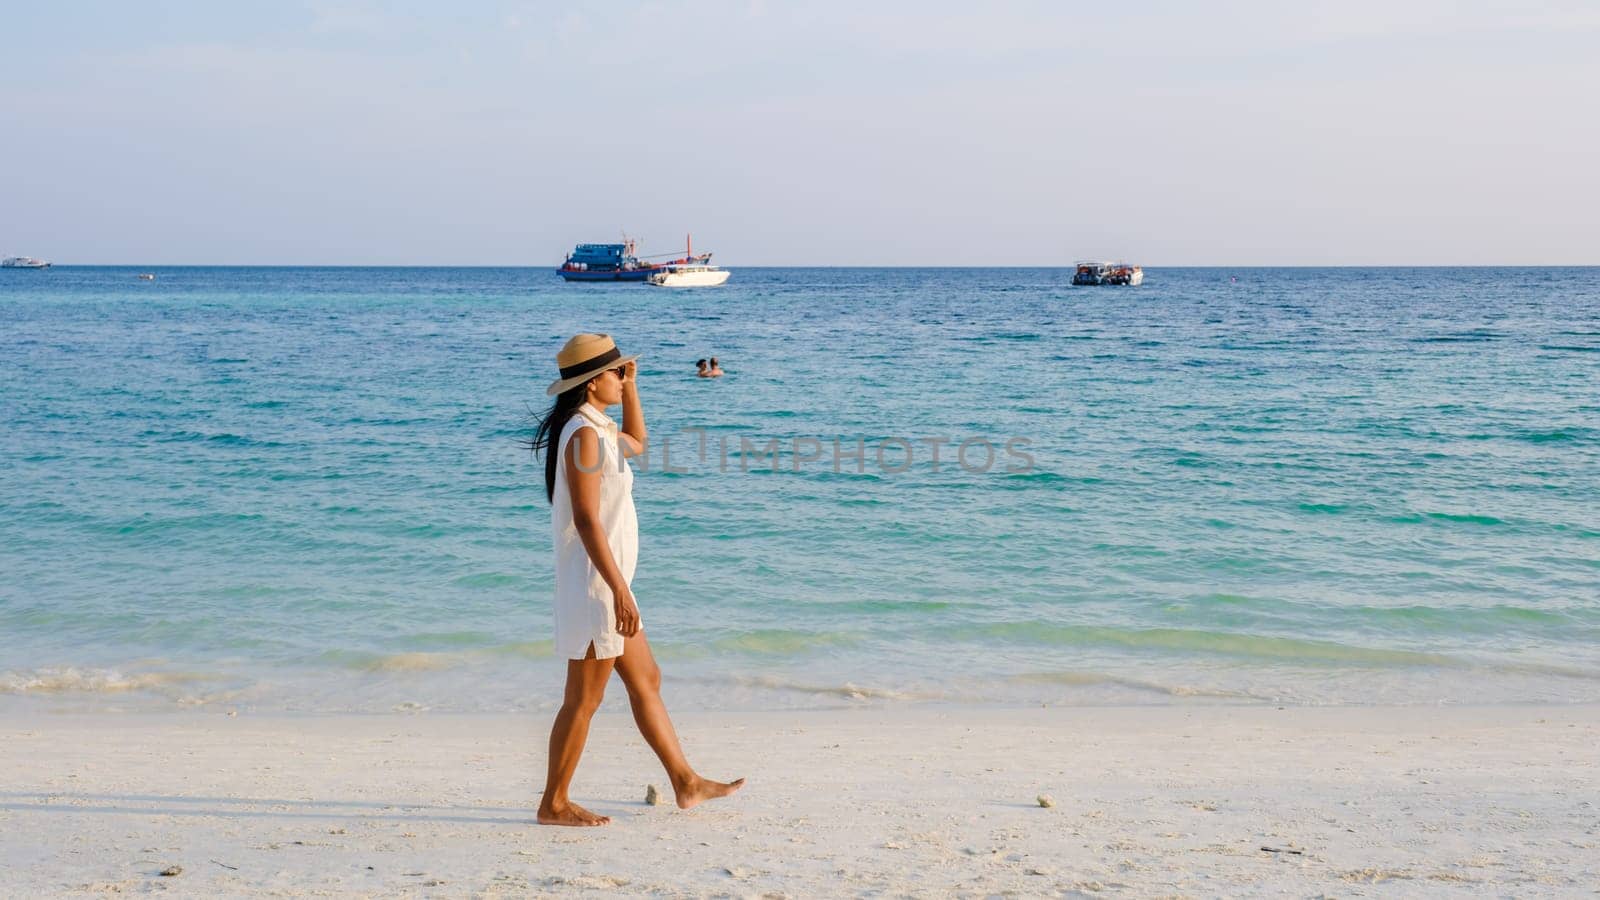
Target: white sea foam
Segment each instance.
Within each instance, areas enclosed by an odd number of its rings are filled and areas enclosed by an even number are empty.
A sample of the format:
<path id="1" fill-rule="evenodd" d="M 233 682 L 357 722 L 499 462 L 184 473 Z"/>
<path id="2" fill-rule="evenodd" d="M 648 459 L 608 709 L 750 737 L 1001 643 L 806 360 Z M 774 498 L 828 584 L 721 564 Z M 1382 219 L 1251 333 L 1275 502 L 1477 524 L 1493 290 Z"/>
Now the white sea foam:
<path id="1" fill-rule="evenodd" d="M 141 691 L 164 691 L 183 685 L 208 680 L 207 676 L 190 673 L 170 672 L 154 672 L 124 673 L 114 669 L 100 669 L 69 667 L 44 668 L 0 673 L 0 694 L 49 694 L 82 693 L 114 694 Z"/>
<path id="2" fill-rule="evenodd" d="M 928 701 L 946 699 L 945 695 L 932 692 L 904 690 L 859 685 L 848 681 L 835 685 L 798 682 L 772 676 L 760 675 L 739 676 L 735 675 L 724 680 L 742 687 L 836 697 L 853 700 Z"/>
<path id="3" fill-rule="evenodd" d="M 1281 698 L 1246 690 L 1226 689 L 1184 684 L 1168 684 L 1147 680 L 1090 671 L 1052 671 L 1031 673 L 1014 676 L 1011 680 L 1019 683 L 1090 687 L 1099 686 L 1115 686 L 1174 697 L 1189 697 L 1235 699 L 1244 699 L 1265 702 L 1272 702 Z"/>

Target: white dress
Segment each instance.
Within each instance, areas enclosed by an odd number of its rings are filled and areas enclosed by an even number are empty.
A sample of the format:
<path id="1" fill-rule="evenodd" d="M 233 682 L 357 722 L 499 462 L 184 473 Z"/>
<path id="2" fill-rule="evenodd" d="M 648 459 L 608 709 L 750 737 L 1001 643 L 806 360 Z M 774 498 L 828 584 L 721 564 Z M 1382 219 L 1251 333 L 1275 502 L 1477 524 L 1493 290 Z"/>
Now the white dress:
<path id="1" fill-rule="evenodd" d="M 557 449 L 558 459 L 552 508 L 555 561 L 555 650 L 562 658 L 584 659 L 592 642 L 597 659 L 615 658 L 623 654 L 624 639 L 616 627 L 613 593 L 593 564 L 574 525 L 565 461 L 567 444 L 579 428 L 592 428 L 599 436 L 601 455 L 601 487 L 599 518 L 616 564 L 630 587 L 635 572 L 638 550 L 638 523 L 631 492 L 634 473 L 621 451 L 616 421 L 584 403 L 564 426 Z"/>

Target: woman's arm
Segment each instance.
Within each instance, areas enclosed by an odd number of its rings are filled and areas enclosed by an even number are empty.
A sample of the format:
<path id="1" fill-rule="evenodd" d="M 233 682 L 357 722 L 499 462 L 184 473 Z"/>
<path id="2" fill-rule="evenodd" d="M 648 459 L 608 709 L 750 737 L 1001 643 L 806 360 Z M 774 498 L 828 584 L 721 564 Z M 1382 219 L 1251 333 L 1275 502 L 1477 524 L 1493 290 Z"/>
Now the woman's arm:
<path id="1" fill-rule="evenodd" d="M 645 454 L 647 445 L 647 429 L 638 392 L 637 381 L 637 362 L 629 362 L 626 366 L 622 395 L 623 419 L 619 435 L 619 442 L 624 456 L 629 458 Z"/>
<path id="2" fill-rule="evenodd" d="M 625 637 L 632 637 L 639 628 L 639 615 L 631 590 L 612 556 L 608 540 L 599 520 L 602 473 L 600 441 L 594 429 L 580 426 L 568 442 L 565 463 L 572 508 L 574 525 L 589 557 L 601 577 L 612 590 L 618 632 Z"/>

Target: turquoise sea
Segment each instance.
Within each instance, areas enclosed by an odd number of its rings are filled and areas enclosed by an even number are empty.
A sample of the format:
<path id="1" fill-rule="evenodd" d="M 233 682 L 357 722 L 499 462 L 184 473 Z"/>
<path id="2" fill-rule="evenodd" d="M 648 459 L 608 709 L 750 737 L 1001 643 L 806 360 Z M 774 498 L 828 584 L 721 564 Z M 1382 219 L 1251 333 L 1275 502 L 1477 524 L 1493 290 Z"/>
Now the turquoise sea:
<path id="1" fill-rule="evenodd" d="M 1600 269 L 1151 269 L 1142 288 L 1070 288 L 1068 269 L 738 269 L 724 289 L 672 292 L 641 286 L 566 286 L 547 269 L 157 268 L 150 283 L 128 267 L 0 272 L 0 709 L 552 710 L 564 665 L 550 656 L 550 520 L 538 466 L 523 448 L 562 340 L 577 330 L 605 330 L 636 352 L 654 449 L 636 484 L 643 548 L 635 587 L 674 708 L 752 708 L 913 703 L 1016 704 L 1231 703 L 1317 704 L 1582 702 L 1600 697 Z M 692 378 L 694 360 L 716 354 L 729 374 L 718 381 Z"/>

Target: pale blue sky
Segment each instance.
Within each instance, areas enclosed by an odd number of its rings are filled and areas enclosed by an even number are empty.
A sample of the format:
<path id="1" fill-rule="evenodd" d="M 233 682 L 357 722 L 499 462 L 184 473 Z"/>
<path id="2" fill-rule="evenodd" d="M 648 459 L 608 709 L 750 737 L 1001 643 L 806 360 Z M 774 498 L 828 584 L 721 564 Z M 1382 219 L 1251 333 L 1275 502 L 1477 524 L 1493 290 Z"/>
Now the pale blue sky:
<path id="1" fill-rule="evenodd" d="M 1600 263 L 1600 3 L 1554 2 L 1129 3 L 729 2 L 607 3 L 3 3 L 0 79 L 9 88 L 0 109 L 0 253 L 42 255 L 62 263 L 465 264 L 555 265 L 574 242 L 611 239 L 624 227 L 651 251 L 673 250 L 688 230 L 725 265 L 1061 265 L 1081 256 L 1122 256 L 1152 265 Z"/>

